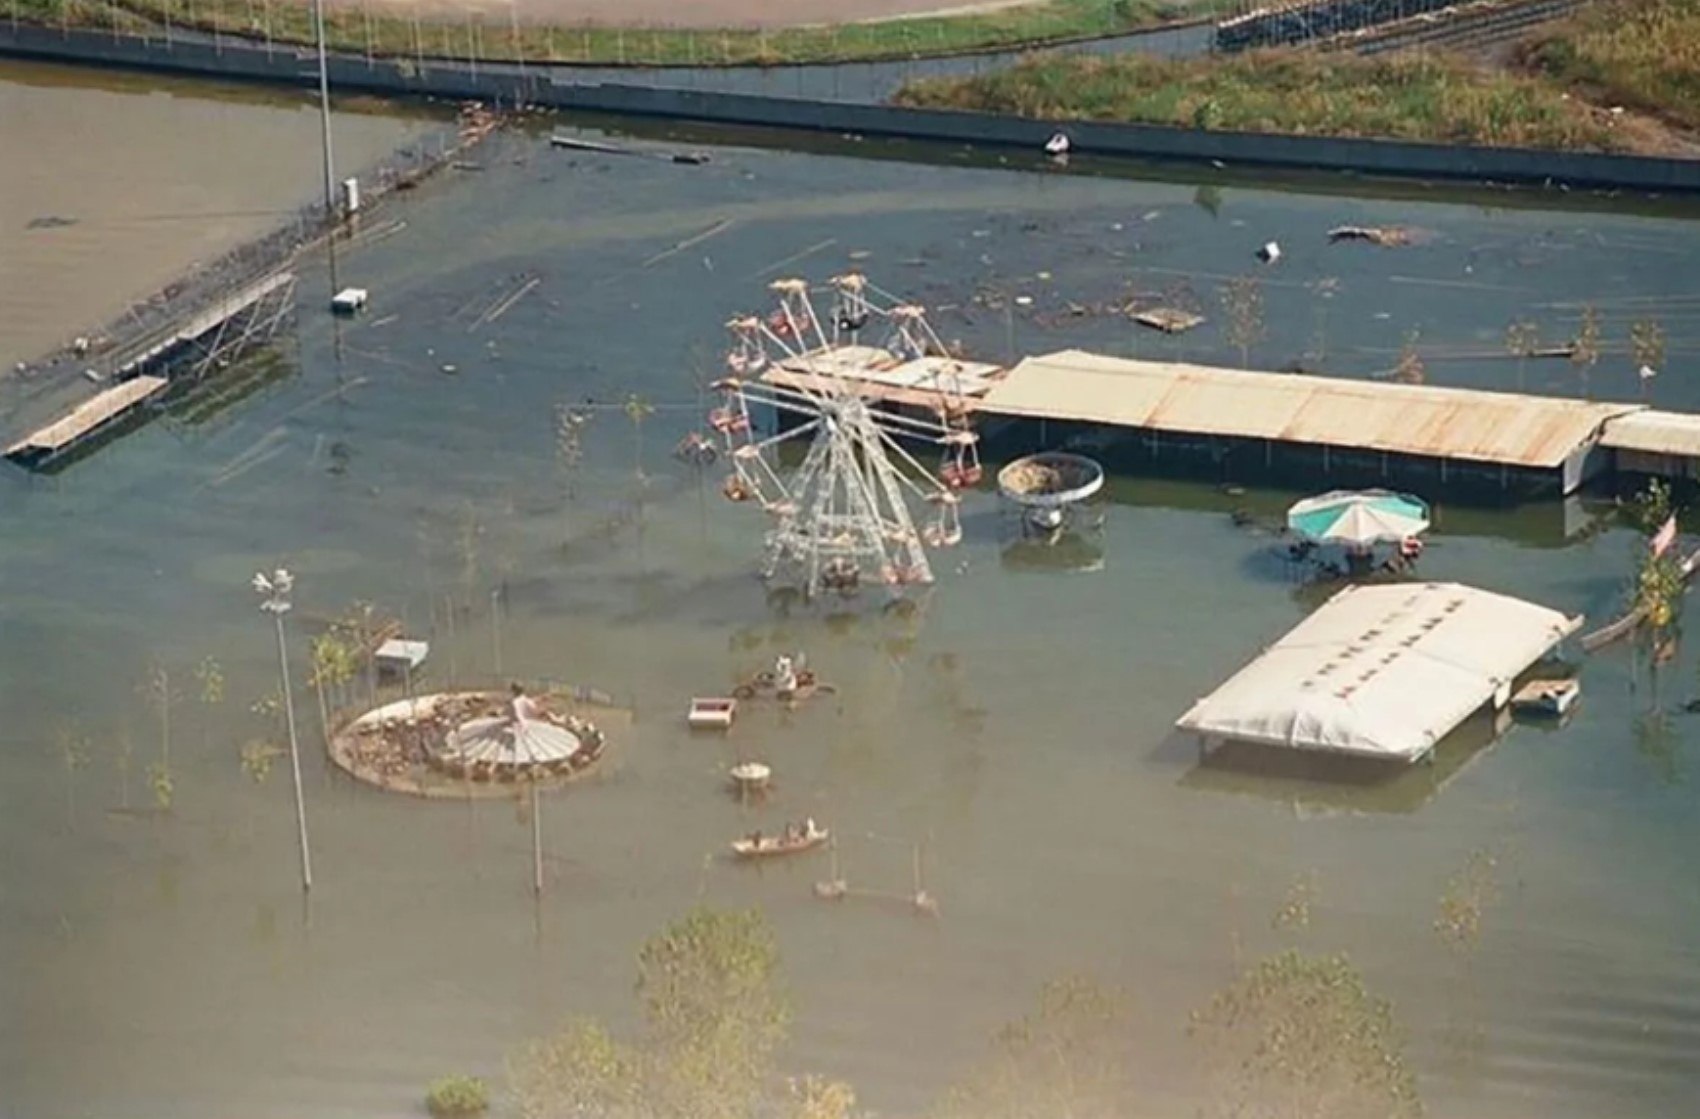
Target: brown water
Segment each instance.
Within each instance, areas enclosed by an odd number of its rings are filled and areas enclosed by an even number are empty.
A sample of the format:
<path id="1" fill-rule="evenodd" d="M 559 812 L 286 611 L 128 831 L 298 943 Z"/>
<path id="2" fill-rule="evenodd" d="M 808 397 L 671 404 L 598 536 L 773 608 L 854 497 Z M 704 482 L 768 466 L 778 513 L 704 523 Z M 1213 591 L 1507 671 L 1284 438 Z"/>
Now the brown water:
<path id="1" fill-rule="evenodd" d="M 108 321 L 200 262 L 207 262 L 270 228 L 322 193 L 320 123 L 316 105 L 300 97 L 236 90 L 211 99 L 195 85 L 151 76 L 107 74 L 92 80 L 86 72 L 9 62 L 0 65 L 0 256 L 0 367 L 30 360 Z M 390 154 L 420 130 L 418 119 L 339 110 L 333 117 L 333 138 L 343 173 L 352 174 Z M 69 225 L 38 224 L 44 219 L 68 219 Z"/>
<path id="2" fill-rule="evenodd" d="M 1352 953 L 1373 989 L 1393 999 L 1431 1114 L 1473 1119 L 1685 1116 L 1700 1091 L 1700 968 L 1693 723 L 1674 713 L 1662 738 L 1636 720 L 1694 693 L 1690 649 L 1650 695 L 1645 671 L 1618 652 L 1587 662 L 1584 705 L 1561 732 L 1513 729 L 1489 747 L 1373 791 L 1198 771 L 1171 720 L 1302 614 L 1266 539 L 1230 524 L 1227 499 L 1205 486 L 1119 479 L 1096 572 L 1030 571 L 1008 557 L 990 495 L 969 501 L 966 539 L 913 619 L 778 617 L 749 578 L 760 522 L 664 455 L 700 419 L 693 368 L 711 369 L 727 316 L 763 305 L 762 282 L 789 270 L 824 278 L 858 252 L 879 282 L 944 308 L 986 284 L 1035 296 L 1019 317 L 939 310 L 940 329 L 983 353 L 1076 346 L 1223 360 L 1216 329 L 1158 342 L 1115 320 L 1065 313 L 1123 290 L 1189 286 L 1206 299 L 1273 233 L 1288 251 L 1265 281 L 1269 332 L 1253 358 L 1273 366 L 1315 347 L 1339 373 L 1384 369 L 1418 329 L 1436 382 L 1510 385 L 1514 363 L 1484 356 L 1517 313 L 1558 338 L 1586 299 L 1600 303 L 1614 337 L 1650 307 L 1664 320 L 1673 359 L 1656 399 L 1700 407 L 1700 389 L 1673 374 L 1697 340 L 1684 297 L 1700 228 L 1681 220 L 1227 191 L 1201 198 L 1194 184 L 1065 178 L 724 148 L 707 167 L 567 154 L 516 136 L 486 154 L 484 174 L 434 184 L 406 206 L 407 232 L 345 257 L 342 277 L 374 291 L 370 313 L 339 331 L 321 313 L 327 280 L 309 276 L 293 373 L 203 423 L 159 423 L 53 479 L 0 482 L 0 731 L 11 767 L 0 789 L 0 1078 L 8 1117 L 410 1115 L 427 1080 L 460 1069 L 501 1079 L 504 1055 L 570 1013 L 631 1021 L 631 954 L 641 939 L 696 902 L 762 905 L 778 930 L 798 1019 L 785 1066 L 849 1077 L 884 1115 L 921 1110 L 1053 976 L 1084 971 L 1134 994 L 1139 1116 L 1193 1115 L 1201 1088 L 1185 1019 L 1246 960 L 1287 944 Z M 299 571 L 299 614 L 373 599 L 433 641 L 433 679 L 503 673 L 581 680 L 631 698 L 638 713 L 603 778 L 547 802 L 548 893 L 532 903 L 528 828 L 511 806 L 421 803 L 355 786 L 306 753 L 317 884 L 309 912 L 299 902 L 286 774 L 256 786 L 236 764 L 237 745 L 268 728 L 245 709 L 275 685 L 273 646 L 246 579 L 281 558 Z M 1633 542 L 1621 528 L 1561 546 L 1565 510 L 1549 505 L 1491 513 L 1443 507 L 1425 571 L 1602 617 L 1616 607 Z M 837 829 L 852 882 L 897 893 L 910 889 L 910 844 L 924 840 L 936 922 L 864 899 L 826 906 L 809 896 L 824 859 L 751 870 L 715 858 L 730 837 L 807 813 Z M 790 715 L 752 709 L 723 746 L 683 731 L 687 701 L 800 646 L 841 696 Z M 162 744 L 136 688 L 156 660 L 174 671 L 171 817 L 119 814 L 118 742 L 133 741 L 132 804 Z M 1481 851 L 1500 866 L 1475 965 L 1461 969 L 1431 929 L 1447 879 Z M 641 431 L 648 485 L 634 481 L 635 433 L 617 407 L 598 409 L 571 502 L 554 458 L 551 407 L 637 392 L 658 408 Z M 769 809 L 745 812 L 721 793 L 722 768 L 741 755 L 770 760 L 781 784 Z M 1413 223 L 1432 235 L 1409 251 L 1324 246 L 1338 221 Z M 54 737 L 72 714 L 97 741 L 70 808 Z M 1270 928 L 1293 881 L 1315 875 L 1309 928 Z M 493 325 L 467 325 L 525 271 L 544 283 Z M 205 708 L 188 670 L 208 654 L 224 663 L 228 698 Z M 1596 393 L 1636 391 L 1621 351 L 1592 373 Z M 478 605 L 451 633 L 431 603 L 453 593 Z M 1578 390 L 1566 365 L 1525 369 L 1528 384 Z M 1295 495 L 1254 493 L 1235 500 L 1272 509 Z M 499 641 L 485 603 L 506 586 Z M 733 224 L 684 251 L 667 251 L 726 220 Z"/>

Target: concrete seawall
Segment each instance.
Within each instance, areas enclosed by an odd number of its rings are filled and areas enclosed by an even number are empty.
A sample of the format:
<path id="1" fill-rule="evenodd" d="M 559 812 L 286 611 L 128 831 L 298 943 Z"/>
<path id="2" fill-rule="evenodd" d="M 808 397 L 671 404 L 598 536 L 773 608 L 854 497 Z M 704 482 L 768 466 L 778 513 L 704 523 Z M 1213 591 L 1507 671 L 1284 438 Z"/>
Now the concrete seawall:
<path id="1" fill-rule="evenodd" d="M 846 133 L 1035 151 L 1060 127 L 1070 135 L 1074 152 L 1156 160 L 1363 174 L 1373 176 L 1550 185 L 1661 194 L 1700 193 L 1700 160 L 1449 146 L 1375 140 L 1219 132 L 1128 124 L 1084 122 L 1058 123 L 988 114 L 912 109 L 862 102 L 762 95 L 644 84 L 576 80 L 568 67 L 469 66 L 429 60 L 377 59 L 340 55 L 330 59 L 330 82 L 335 89 L 393 96 L 529 104 L 562 110 L 832 133 Z M 100 32 L 0 25 L 0 55 L 302 86 L 317 83 L 313 52 L 225 39 L 221 43 L 124 37 Z"/>

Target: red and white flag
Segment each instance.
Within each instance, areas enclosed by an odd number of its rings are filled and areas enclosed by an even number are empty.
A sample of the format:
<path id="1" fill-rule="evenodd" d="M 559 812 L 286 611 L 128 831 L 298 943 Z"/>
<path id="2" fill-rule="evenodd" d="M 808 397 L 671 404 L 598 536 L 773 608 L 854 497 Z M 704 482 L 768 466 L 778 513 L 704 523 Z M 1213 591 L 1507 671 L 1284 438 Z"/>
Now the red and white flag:
<path id="1" fill-rule="evenodd" d="M 1651 539 L 1649 544 L 1652 555 L 1656 557 L 1661 556 L 1675 541 L 1677 533 L 1677 519 L 1673 514 Z"/>

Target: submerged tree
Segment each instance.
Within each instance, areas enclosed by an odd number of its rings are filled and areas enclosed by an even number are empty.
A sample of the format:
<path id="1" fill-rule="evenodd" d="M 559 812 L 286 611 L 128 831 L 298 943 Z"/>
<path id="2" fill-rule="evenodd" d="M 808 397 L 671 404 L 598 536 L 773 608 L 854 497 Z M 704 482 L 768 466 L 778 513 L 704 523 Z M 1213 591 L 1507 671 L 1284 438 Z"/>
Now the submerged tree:
<path id="1" fill-rule="evenodd" d="M 1638 615 L 1655 651 L 1662 649 L 1676 620 L 1686 583 L 1681 561 L 1671 547 L 1675 535 L 1661 541 L 1664 530 L 1675 523 L 1675 513 L 1669 484 L 1655 478 L 1635 501 L 1634 512 L 1644 538 L 1637 550 L 1638 557 L 1632 590 L 1632 608 Z"/>
<path id="2" fill-rule="evenodd" d="M 129 784 L 134 748 L 134 743 L 127 729 L 119 732 L 113 742 L 114 764 L 118 774 L 120 787 L 120 809 L 127 812 L 130 807 Z"/>
<path id="3" fill-rule="evenodd" d="M 171 682 L 169 670 L 160 662 L 154 665 L 142 687 L 143 696 L 154 710 L 160 720 L 161 746 L 160 766 L 165 772 L 170 772 L 171 728 L 171 710 L 176 698 Z"/>
<path id="4" fill-rule="evenodd" d="M 210 731 L 211 715 L 213 709 L 222 704 L 225 694 L 225 680 L 220 663 L 215 657 L 207 656 L 195 667 L 194 674 L 200 686 L 198 697 L 206 716 L 203 726 L 203 744 L 210 747 Z"/>
<path id="5" fill-rule="evenodd" d="M 1265 330 L 1263 299 L 1260 280 L 1253 276 L 1242 276 L 1230 280 L 1220 291 L 1225 314 L 1226 337 L 1230 344 L 1239 348 L 1242 368 L 1249 368 L 1249 351 L 1263 337 Z"/>
<path id="6" fill-rule="evenodd" d="M 1414 329 L 1407 333 L 1398 362 L 1392 374 L 1392 379 L 1398 383 L 1412 385 L 1423 385 L 1427 378 L 1426 367 L 1417 349 L 1420 332 Z"/>
<path id="7" fill-rule="evenodd" d="M 1127 1114 L 1132 1095 L 1126 1031 L 1127 1015 L 1123 998 L 1077 976 L 1046 984 L 1036 1010 L 996 1033 L 990 1058 L 947 1094 L 939 1111 L 941 1119 L 1110 1119 Z"/>
<path id="8" fill-rule="evenodd" d="M 328 747 L 330 741 L 331 712 L 334 702 L 330 696 L 340 697 L 344 689 L 358 672 L 358 663 L 352 648 L 334 628 L 312 639 L 310 643 L 311 671 L 309 680 L 317 696 L 323 740 Z"/>
<path id="9" fill-rule="evenodd" d="M 67 801 L 67 830 L 75 830 L 76 802 L 75 786 L 77 773 L 88 765 L 90 757 L 90 739 L 76 723 L 67 723 L 59 728 L 56 738 L 56 750 L 65 772 Z"/>
<path id="10" fill-rule="evenodd" d="M 629 396 L 623 407 L 624 412 L 633 426 L 634 442 L 634 461 L 636 477 L 641 481 L 645 478 L 643 447 L 643 426 L 648 417 L 654 413 L 654 407 L 636 394 Z"/>
<path id="11" fill-rule="evenodd" d="M 1582 395 L 1585 399 L 1589 394 L 1589 377 L 1600 356 L 1601 323 L 1597 310 L 1590 304 L 1583 307 L 1581 322 L 1572 345 L 1570 360 L 1576 366 L 1580 378 Z"/>
<path id="12" fill-rule="evenodd" d="M 1292 1119 L 1405 1119 L 1422 1113 L 1415 1080 L 1404 1061 L 1402 1039 L 1394 1021 L 1391 1004 L 1369 993 L 1359 972 L 1344 955 L 1312 956 L 1291 950 L 1260 961 L 1246 970 L 1194 1017 L 1193 1032 L 1212 1046 L 1224 1115 Z"/>
<path id="13" fill-rule="evenodd" d="M 783 1099 L 770 1098 L 775 1050 L 785 1035 L 789 1012 L 775 985 L 779 951 L 770 928 L 758 911 L 723 912 L 704 908 L 692 912 L 646 943 L 639 952 L 637 992 L 646 1026 L 642 1037 L 630 1043 L 615 1038 L 602 1024 L 585 1020 L 573 1021 L 555 1035 L 531 1043 L 510 1062 L 510 1078 L 519 1113 L 527 1119 L 742 1119 L 756 1113 L 833 1118 L 845 1114 L 854 1099 L 846 1087 L 804 1080 Z"/>
<path id="14" fill-rule="evenodd" d="M 1484 916 L 1498 892 L 1497 861 L 1489 851 L 1480 850 L 1472 853 L 1463 867 L 1449 878 L 1439 901 L 1438 912 L 1433 924 L 1434 930 L 1448 948 L 1461 958 L 1470 959 L 1479 944 Z"/>
<path id="15" fill-rule="evenodd" d="M 1535 323 L 1520 319 L 1512 322 L 1507 328 L 1505 336 L 1506 351 L 1516 358 L 1517 389 L 1522 392 L 1525 387 L 1525 369 L 1528 358 L 1532 356 L 1539 345 L 1539 331 Z"/>
<path id="16" fill-rule="evenodd" d="M 1630 346 L 1643 398 L 1650 392 L 1651 382 L 1661 370 L 1665 357 L 1665 341 L 1664 332 L 1657 322 L 1650 319 L 1641 319 L 1632 324 L 1630 330 Z"/>

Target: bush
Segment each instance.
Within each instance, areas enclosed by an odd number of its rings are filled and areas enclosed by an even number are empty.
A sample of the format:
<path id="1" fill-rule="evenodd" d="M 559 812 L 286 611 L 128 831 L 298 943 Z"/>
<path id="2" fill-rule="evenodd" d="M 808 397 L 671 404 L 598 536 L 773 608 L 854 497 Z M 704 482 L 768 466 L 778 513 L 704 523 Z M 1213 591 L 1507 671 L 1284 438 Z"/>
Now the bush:
<path id="1" fill-rule="evenodd" d="M 429 1113 L 438 1119 L 461 1119 L 482 1114 L 489 1109 L 488 1089 L 481 1079 L 463 1075 L 453 1075 L 439 1079 L 432 1084 L 427 1092 L 426 1103 Z"/>
<path id="2" fill-rule="evenodd" d="M 1004 69 L 974 76 L 925 78 L 907 82 L 895 95 L 896 104 L 1011 114 L 1048 119 L 1123 121 L 1213 130 L 1392 139 L 1454 144 L 1575 150 L 1622 150 L 1630 145 L 1586 106 L 1565 99 L 1550 84 L 1526 75 L 1489 72 L 1446 57 L 1401 55 L 1363 58 L 1345 54 L 1272 50 L 1226 56 L 1170 59 L 1143 55 L 1041 54 Z"/>
<path id="3" fill-rule="evenodd" d="M 1700 0 L 1615 0 L 1609 3 L 1586 5 L 1565 21 L 1535 35 L 1521 46 L 1517 56 L 1526 69 L 1571 85 L 1592 98 L 1657 115 L 1683 128 L 1700 128 Z"/>

